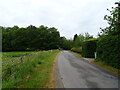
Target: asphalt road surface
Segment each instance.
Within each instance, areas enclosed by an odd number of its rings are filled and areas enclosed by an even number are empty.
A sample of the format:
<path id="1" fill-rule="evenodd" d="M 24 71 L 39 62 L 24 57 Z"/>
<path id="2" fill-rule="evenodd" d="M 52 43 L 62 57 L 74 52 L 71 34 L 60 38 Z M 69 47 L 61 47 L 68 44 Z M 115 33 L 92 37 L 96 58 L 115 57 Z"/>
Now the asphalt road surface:
<path id="1" fill-rule="evenodd" d="M 77 57 L 71 53 L 67 51 L 62 51 L 58 57 L 57 64 L 57 75 L 58 73 L 57 79 L 58 77 L 58 82 L 59 82 L 57 87 L 60 88 L 89 88 L 118 88 L 118 77 L 115 76 L 91 64 L 83 60 L 78 57 Z"/>

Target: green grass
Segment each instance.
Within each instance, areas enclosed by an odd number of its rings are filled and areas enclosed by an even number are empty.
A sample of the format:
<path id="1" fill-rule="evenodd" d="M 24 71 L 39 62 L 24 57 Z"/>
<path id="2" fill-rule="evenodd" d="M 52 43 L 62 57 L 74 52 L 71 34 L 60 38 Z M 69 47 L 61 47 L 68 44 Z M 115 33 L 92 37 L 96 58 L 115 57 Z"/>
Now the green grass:
<path id="1" fill-rule="evenodd" d="M 4 71 L 3 72 L 2 78 L 3 80 L 2 87 L 5 88 L 42 88 L 46 87 L 47 82 L 49 82 L 51 72 L 52 68 L 54 61 L 53 63 L 55 56 L 60 52 L 57 50 L 52 50 L 54 51 L 41 52 L 43 51 L 37 52 L 29 56 L 26 56 L 24 59 L 25 62 L 17 65 L 16 66 L 12 66 L 12 64 L 10 64 L 8 65 L 6 70 Z"/>
<path id="2" fill-rule="evenodd" d="M 2 52 L 2 61 L 6 61 L 10 60 L 15 59 L 23 55 L 24 55 L 34 52 L 32 51 L 25 51 L 21 52 Z"/>
<path id="3" fill-rule="evenodd" d="M 120 75 L 120 70 L 108 65 L 101 61 L 96 61 L 98 60 L 91 62 L 96 65 L 97 65 L 97 66 L 102 68 L 115 74 L 116 75 Z"/>

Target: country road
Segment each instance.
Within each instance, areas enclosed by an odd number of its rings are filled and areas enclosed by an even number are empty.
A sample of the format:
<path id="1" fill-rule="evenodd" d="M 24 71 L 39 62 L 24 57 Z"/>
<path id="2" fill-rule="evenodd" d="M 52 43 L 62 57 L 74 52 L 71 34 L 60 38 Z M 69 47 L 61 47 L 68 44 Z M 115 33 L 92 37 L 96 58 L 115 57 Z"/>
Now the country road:
<path id="1" fill-rule="evenodd" d="M 57 77 L 58 81 L 57 82 L 57 86 L 55 87 L 60 88 L 118 88 L 118 77 L 114 76 L 113 75 L 108 73 L 101 69 L 83 60 L 78 57 L 75 56 L 71 53 L 67 51 L 62 51 L 58 57 L 58 59 L 56 63 L 57 65 Z"/>

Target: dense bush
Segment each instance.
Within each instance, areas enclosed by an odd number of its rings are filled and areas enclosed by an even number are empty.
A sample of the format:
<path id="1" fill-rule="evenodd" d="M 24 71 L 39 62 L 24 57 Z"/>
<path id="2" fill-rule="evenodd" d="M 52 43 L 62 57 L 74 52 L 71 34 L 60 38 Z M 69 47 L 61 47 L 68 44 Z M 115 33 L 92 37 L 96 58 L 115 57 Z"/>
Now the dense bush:
<path id="1" fill-rule="evenodd" d="M 90 39 L 88 40 L 83 42 L 82 47 L 82 56 L 85 57 L 90 58 L 94 58 L 95 57 L 94 52 L 96 52 L 96 49 L 97 45 L 96 47 L 97 39 Z"/>
<path id="2" fill-rule="evenodd" d="M 82 53 L 82 47 L 74 47 L 70 50 L 78 53 Z"/>
<path id="3" fill-rule="evenodd" d="M 103 36 L 105 37 L 101 37 L 97 44 L 97 60 L 100 60 L 106 63 L 107 64 L 119 69 L 120 69 L 120 47 L 119 49 L 120 43 L 120 36 Z"/>

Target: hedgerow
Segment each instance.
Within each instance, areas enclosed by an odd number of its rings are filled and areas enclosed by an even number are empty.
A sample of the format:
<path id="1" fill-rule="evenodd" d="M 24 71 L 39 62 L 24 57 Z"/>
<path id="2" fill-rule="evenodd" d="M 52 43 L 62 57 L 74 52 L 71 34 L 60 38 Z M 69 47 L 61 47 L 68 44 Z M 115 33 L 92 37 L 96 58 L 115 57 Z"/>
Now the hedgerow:
<path id="1" fill-rule="evenodd" d="M 82 48 L 82 56 L 85 57 L 90 58 L 94 58 L 95 57 L 94 53 L 96 52 L 96 48 L 97 46 L 96 45 L 97 39 L 90 39 L 88 40 L 84 42 L 83 41 Z"/>
<path id="2" fill-rule="evenodd" d="M 120 36 L 104 36 L 102 37 L 101 37 L 97 44 L 97 60 L 100 60 L 106 63 L 107 64 L 119 69 L 120 69 L 120 48 L 119 50 L 120 42 Z"/>

